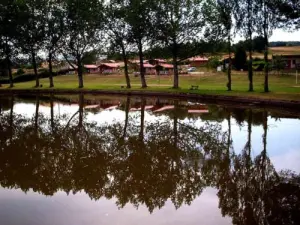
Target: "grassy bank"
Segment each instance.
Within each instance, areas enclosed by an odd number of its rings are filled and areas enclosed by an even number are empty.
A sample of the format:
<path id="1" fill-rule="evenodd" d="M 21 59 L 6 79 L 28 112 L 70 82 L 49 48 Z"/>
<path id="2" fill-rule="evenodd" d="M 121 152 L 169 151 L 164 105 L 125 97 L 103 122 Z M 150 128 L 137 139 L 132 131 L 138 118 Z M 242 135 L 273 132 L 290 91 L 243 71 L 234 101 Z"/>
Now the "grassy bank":
<path id="1" fill-rule="evenodd" d="M 232 92 L 226 91 L 227 78 L 225 73 L 205 73 L 203 74 L 181 75 L 180 80 L 180 90 L 171 89 L 173 80 L 173 76 L 163 76 L 159 77 L 155 76 L 147 76 L 147 83 L 149 87 L 146 89 L 140 89 L 140 78 L 131 76 L 132 90 L 141 90 L 165 92 L 195 93 L 199 94 L 224 95 L 250 97 L 269 99 L 292 100 L 300 100 L 300 84 L 296 85 L 295 76 L 289 75 L 284 76 L 280 75 L 270 75 L 270 93 L 263 93 L 263 88 L 264 76 L 260 73 L 254 75 L 254 86 L 255 92 L 248 92 L 248 79 L 246 73 L 236 73 L 232 75 Z M 109 75 L 105 76 L 101 75 L 84 75 L 84 89 L 93 90 L 125 90 L 120 86 L 125 86 L 125 80 L 123 75 Z M 78 88 L 78 80 L 76 75 L 67 75 L 65 76 L 59 76 L 54 78 L 55 89 L 60 90 L 73 90 Z M 31 81 L 29 82 L 19 83 L 15 84 L 14 90 L 23 90 L 34 89 L 35 81 Z M 40 82 L 43 86 L 38 89 L 42 90 L 49 90 L 49 83 L 48 79 L 41 79 Z M 195 85 L 199 86 L 199 90 L 190 90 L 191 85 Z M 2 85 L 1 90 L 7 90 L 8 85 Z"/>

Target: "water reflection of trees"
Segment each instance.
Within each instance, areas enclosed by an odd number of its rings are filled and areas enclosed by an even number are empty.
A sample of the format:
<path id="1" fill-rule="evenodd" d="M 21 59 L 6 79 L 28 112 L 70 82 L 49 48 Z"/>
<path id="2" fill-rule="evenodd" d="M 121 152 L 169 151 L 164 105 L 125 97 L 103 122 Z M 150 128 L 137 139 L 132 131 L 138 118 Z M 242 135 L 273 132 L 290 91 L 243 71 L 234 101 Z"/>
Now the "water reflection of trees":
<path id="1" fill-rule="evenodd" d="M 300 183 L 299 176 L 289 172 L 276 172 L 267 154 L 268 113 L 264 111 L 257 113 L 250 110 L 244 111 L 241 117 L 239 112 L 230 110 L 219 111 L 228 123 L 228 132 L 222 133 L 219 126 L 207 123 L 199 128 L 195 128 L 193 119 L 183 123 L 179 105 L 175 102 L 176 110 L 168 115 L 168 120 L 145 121 L 145 99 L 141 101 L 141 112 L 138 118 L 129 115 L 130 103 L 130 97 L 124 104 L 125 113 L 123 122 L 116 122 L 112 124 L 99 124 L 87 121 L 84 109 L 84 96 L 80 95 L 78 112 L 69 118 L 65 115 L 58 117 L 53 113 L 53 97 L 50 102 L 50 119 L 39 112 L 39 98 L 36 99 L 36 112 L 33 118 L 26 118 L 13 112 L 13 108 L 7 113 L 2 114 L 0 122 L 1 133 L 0 138 L 0 185 L 7 188 L 20 188 L 26 192 L 31 189 L 42 194 L 51 196 L 60 190 L 76 193 L 83 190 L 93 199 L 97 200 L 103 197 L 117 199 L 117 206 L 123 207 L 129 202 L 137 207 L 142 204 L 146 205 L 151 213 L 156 208 L 161 208 L 169 198 L 177 209 L 183 204 L 190 204 L 206 187 L 210 186 L 218 188 L 219 206 L 223 214 L 232 217 L 234 224 L 299 224 L 299 209 Z M 232 117 L 237 121 L 246 122 L 248 133 L 248 139 L 242 152 L 237 155 L 232 148 L 231 129 Z M 251 144 L 252 124 L 261 124 L 265 130 L 262 139 L 262 152 L 255 158 L 251 157 L 252 149 Z M 11 98 L 11 104 L 15 99 Z"/>
<path id="2" fill-rule="evenodd" d="M 224 216 L 226 215 L 232 217 L 234 224 L 299 224 L 300 202 L 300 181 L 299 176 L 291 172 L 283 172 L 277 173 L 272 164 L 267 154 L 268 113 L 266 111 L 262 112 L 262 121 L 264 132 L 262 138 L 262 152 L 252 160 L 251 155 L 252 150 L 251 143 L 252 126 L 254 117 L 252 111 L 247 112 L 248 139 L 241 154 L 226 154 L 226 158 L 231 157 L 231 163 L 227 163 L 228 167 L 220 173 L 225 175 L 225 179 L 220 178 L 217 182 L 218 194 L 220 201 L 219 205 Z"/>

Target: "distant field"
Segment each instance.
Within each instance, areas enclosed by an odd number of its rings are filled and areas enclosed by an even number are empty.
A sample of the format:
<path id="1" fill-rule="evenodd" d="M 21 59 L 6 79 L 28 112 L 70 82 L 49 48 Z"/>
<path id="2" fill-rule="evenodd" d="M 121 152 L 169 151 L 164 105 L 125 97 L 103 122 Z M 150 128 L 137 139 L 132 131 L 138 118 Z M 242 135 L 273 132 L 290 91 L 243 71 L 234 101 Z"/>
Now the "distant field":
<path id="1" fill-rule="evenodd" d="M 270 48 L 270 54 L 282 55 L 291 54 L 296 54 L 300 55 L 300 46 L 293 46 L 291 47 L 274 47 Z"/>
<path id="2" fill-rule="evenodd" d="M 269 48 L 269 53 L 268 58 L 271 59 L 272 59 L 272 55 L 289 55 L 287 54 L 296 55 L 300 55 L 300 46 L 293 46 L 291 47 L 273 47 Z M 263 59 L 264 57 L 264 53 L 262 52 L 253 52 L 253 58 L 258 58 Z M 226 53 L 224 53 L 219 55 L 222 57 L 227 57 L 228 54 Z"/>

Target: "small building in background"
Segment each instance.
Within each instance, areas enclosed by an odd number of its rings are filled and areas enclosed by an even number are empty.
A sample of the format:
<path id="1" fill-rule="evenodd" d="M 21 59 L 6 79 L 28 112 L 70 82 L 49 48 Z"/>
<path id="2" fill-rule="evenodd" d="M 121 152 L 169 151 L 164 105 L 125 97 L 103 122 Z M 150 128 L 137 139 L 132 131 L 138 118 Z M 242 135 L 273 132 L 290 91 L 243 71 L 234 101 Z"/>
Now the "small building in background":
<path id="1" fill-rule="evenodd" d="M 200 67 L 206 64 L 207 62 L 208 64 L 209 59 L 207 57 L 203 57 L 197 56 L 195 57 L 189 58 L 188 61 L 191 67 Z"/>
<path id="2" fill-rule="evenodd" d="M 87 73 L 91 74 L 95 73 L 99 73 L 99 66 L 95 65 L 84 65 L 84 67 L 87 72 Z"/>
<path id="3" fill-rule="evenodd" d="M 130 63 L 133 64 L 140 64 L 140 60 L 138 59 L 132 59 L 127 61 Z M 144 59 L 143 62 L 144 64 L 149 63 L 149 60 Z"/>
<path id="4" fill-rule="evenodd" d="M 284 64 L 285 62 L 285 69 L 300 69 L 300 55 L 291 55 L 293 54 L 287 55 L 287 54 L 285 55 L 273 55 L 273 62 L 277 57 L 277 59 L 280 58 L 280 59 Z"/>
<path id="5" fill-rule="evenodd" d="M 164 59 L 152 59 L 148 60 L 149 62 L 149 64 L 157 66 L 156 65 L 162 64 L 166 64 L 168 62 Z"/>
<path id="6" fill-rule="evenodd" d="M 158 75 L 169 75 L 173 74 L 173 68 L 174 68 L 172 64 L 160 63 L 162 64 L 158 64 L 156 67 L 156 71 Z"/>
<path id="7" fill-rule="evenodd" d="M 66 66 L 61 69 L 61 70 L 65 70 L 68 72 L 66 73 L 72 75 L 77 73 L 78 68 L 77 65 L 73 64 L 69 65 L 71 64 L 67 64 Z"/>
<path id="8" fill-rule="evenodd" d="M 100 63 L 99 70 L 101 74 L 115 74 L 119 72 L 120 66 L 118 63 L 102 63 L 101 65 Z"/>
<path id="9" fill-rule="evenodd" d="M 148 63 L 144 63 L 143 66 L 144 66 L 145 74 L 146 75 L 156 75 L 157 71 L 156 73 L 156 68 L 155 66 Z M 140 74 L 140 64 L 138 63 L 131 63 L 130 67 L 133 69 L 135 74 Z"/>

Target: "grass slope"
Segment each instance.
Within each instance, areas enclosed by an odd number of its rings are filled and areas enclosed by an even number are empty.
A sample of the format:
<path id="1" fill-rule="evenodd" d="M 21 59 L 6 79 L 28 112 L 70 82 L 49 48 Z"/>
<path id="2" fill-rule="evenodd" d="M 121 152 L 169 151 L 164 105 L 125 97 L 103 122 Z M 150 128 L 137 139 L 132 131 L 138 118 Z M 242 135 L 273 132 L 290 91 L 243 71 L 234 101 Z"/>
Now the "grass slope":
<path id="1" fill-rule="evenodd" d="M 264 76 L 261 74 L 254 74 L 254 86 L 255 92 L 248 92 L 248 79 L 246 73 L 237 73 L 232 75 L 232 92 L 226 91 L 227 78 L 225 73 L 206 73 L 203 75 L 184 75 L 180 76 L 180 90 L 171 89 L 173 80 L 173 76 L 164 76 L 160 77 L 154 76 L 147 76 L 147 83 L 149 87 L 146 89 L 141 89 L 140 81 L 140 77 L 131 77 L 132 90 L 163 91 L 171 92 L 192 93 L 207 94 L 226 95 L 239 96 L 274 99 L 300 100 L 300 80 L 297 86 L 295 82 L 295 76 L 289 75 L 270 75 L 269 81 L 271 93 L 263 93 L 263 88 Z M 84 89 L 93 90 L 125 90 L 120 87 L 125 85 L 125 80 L 123 75 L 110 75 L 106 76 L 98 75 L 84 75 Z M 76 75 L 67 75 L 65 76 L 59 76 L 54 78 L 55 89 L 73 90 L 78 88 L 78 80 Z M 34 80 L 29 82 L 19 83 L 15 84 L 14 90 L 23 89 L 32 89 L 35 84 Z M 41 79 L 40 83 L 44 86 L 38 89 L 45 90 L 49 89 L 49 83 L 48 79 Z M 198 85 L 200 90 L 190 90 L 191 85 Z M 5 90 L 9 86 L 3 85 L 0 90 Z"/>

